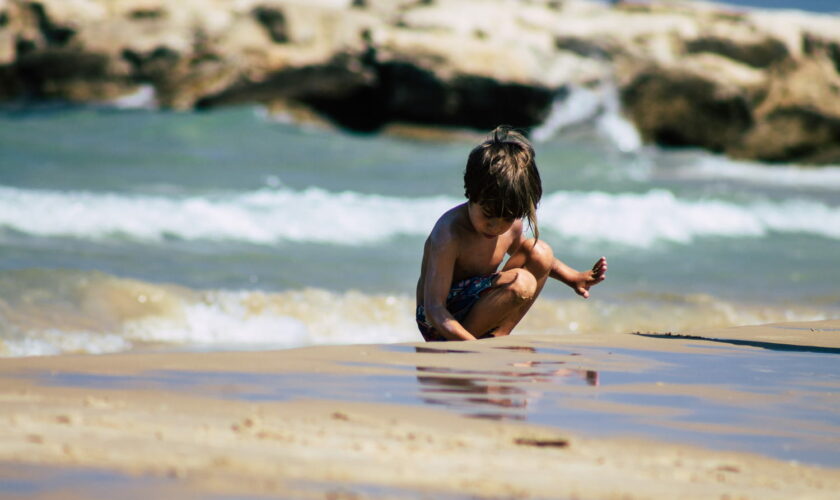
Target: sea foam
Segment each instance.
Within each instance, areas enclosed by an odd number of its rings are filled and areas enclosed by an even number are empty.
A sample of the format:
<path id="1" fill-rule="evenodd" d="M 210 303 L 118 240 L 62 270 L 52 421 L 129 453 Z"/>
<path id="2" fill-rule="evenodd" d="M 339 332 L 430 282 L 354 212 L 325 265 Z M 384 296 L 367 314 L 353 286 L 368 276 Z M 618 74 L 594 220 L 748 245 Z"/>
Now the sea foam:
<path id="1" fill-rule="evenodd" d="M 276 349 L 329 344 L 423 342 L 414 320 L 414 299 L 404 294 L 370 294 L 353 291 L 339 292 L 311 288 L 274 292 L 255 290 L 200 290 L 117 277 L 97 272 L 42 270 L 0 271 L 0 356 L 13 357 L 70 353 L 98 354 L 142 349 L 233 350 Z M 592 332 L 679 331 L 746 324 L 840 318 L 840 309 L 805 305 L 762 305 L 735 303 L 704 294 L 639 294 L 619 300 L 580 300 L 570 290 L 567 299 L 540 298 L 515 334 L 564 335 Z"/>
<path id="2" fill-rule="evenodd" d="M 541 227 L 551 228 L 564 236 L 584 241 L 597 240 L 631 246 L 648 247 L 660 241 L 687 244 L 699 237 L 762 237 L 772 232 L 809 234 L 840 240 L 840 208 L 812 201 L 795 199 L 780 202 L 758 201 L 743 205 L 716 199 L 682 200 L 667 190 L 653 190 L 643 193 L 610 194 L 595 192 L 556 193 L 544 198 L 539 214 Z"/>
<path id="3" fill-rule="evenodd" d="M 318 289 L 305 289 L 270 293 L 257 290 L 197 290 L 175 285 L 159 284 L 112 276 L 97 272 L 28 269 L 0 272 L 0 356 L 29 356 L 81 352 L 95 354 L 125 351 L 141 346 L 183 346 L 196 349 L 274 349 L 312 345 L 415 341 L 420 339 L 414 321 L 412 300 L 405 296 L 363 294 L 359 292 L 334 292 Z"/>
<path id="4" fill-rule="evenodd" d="M 378 244 L 400 235 L 426 236 L 441 213 L 463 200 L 449 197 L 402 198 L 351 192 L 330 192 L 316 187 L 298 191 L 285 188 L 219 195 L 179 197 L 71 191 L 30 190 L 0 187 L 0 226 L 31 235 L 72 237 L 95 240 L 118 238 L 161 243 L 167 239 L 233 241 L 261 244 L 271 244 L 284 241 L 352 245 Z M 543 199 L 539 212 L 540 227 L 583 242 L 605 242 L 636 247 L 647 247 L 662 242 L 685 244 L 702 237 L 762 237 L 772 233 L 807 234 L 840 240 L 840 208 L 816 201 L 797 199 L 774 201 L 760 200 L 740 203 L 719 199 L 683 199 L 666 190 L 651 190 L 643 193 L 565 192 L 548 193 Z"/>
<path id="5" fill-rule="evenodd" d="M 547 141 L 564 130 L 585 123 L 594 123 L 596 130 L 622 152 L 629 153 L 639 150 L 642 145 L 641 136 L 633 124 L 622 115 L 617 86 L 609 83 L 593 88 L 570 86 L 567 94 L 553 101 L 547 120 L 532 131 L 532 138 L 538 142 Z"/>

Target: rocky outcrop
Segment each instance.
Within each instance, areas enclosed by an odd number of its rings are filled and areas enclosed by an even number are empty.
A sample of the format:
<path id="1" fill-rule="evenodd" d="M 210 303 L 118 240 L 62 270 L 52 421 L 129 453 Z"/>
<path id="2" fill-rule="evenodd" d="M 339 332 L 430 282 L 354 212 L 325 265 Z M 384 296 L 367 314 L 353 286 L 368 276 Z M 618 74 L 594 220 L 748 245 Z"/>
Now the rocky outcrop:
<path id="1" fill-rule="evenodd" d="M 516 126 L 527 127 L 540 123 L 546 118 L 555 94 L 554 90 L 536 85 L 500 82 L 491 78 L 468 75 L 458 75 L 445 80 L 433 71 L 407 61 L 368 61 L 361 71 L 342 56 L 326 64 L 292 69 L 275 74 L 260 82 L 248 82 L 234 86 L 220 93 L 204 97 L 197 101 L 197 107 L 205 108 L 243 102 L 270 101 L 279 97 L 299 101 L 343 127 L 361 131 L 376 131 L 388 123 L 397 122 L 490 129 L 501 123 L 510 123 Z"/>
<path id="2" fill-rule="evenodd" d="M 580 0 L 495 0 L 178 0 L 0 0 L 0 100 L 26 101 L 57 98 L 83 102 L 112 100 L 151 86 L 158 106 L 176 109 L 206 108 L 248 102 L 263 102 L 273 109 L 305 107 L 340 125 L 355 130 L 374 131 L 391 122 L 402 122 L 487 129 L 503 122 L 526 128 L 544 122 L 553 104 L 571 88 L 618 85 L 624 111 L 646 141 L 664 145 L 701 147 L 738 157 L 773 162 L 840 163 L 840 17 L 738 10 L 695 2 L 593 3 Z"/>
<path id="3" fill-rule="evenodd" d="M 749 130 L 745 137 L 733 150 L 736 156 L 742 156 L 770 162 L 792 162 L 796 161 L 817 164 L 837 163 L 840 158 L 840 119 L 824 115 L 804 107 L 794 107 L 790 108 L 778 108 L 767 114 L 756 126 Z"/>
<path id="4" fill-rule="evenodd" d="M 701 76 L 679 71 L 670 71 L 657 68 L 638 74 L 622 91 L 622 98 L 627 112 L 640 130 L 644 140 L 668 146 L 698 146 L 717 152 L 724 152 L 730 144 L 735 144 L 754 124 L 748 100 L 738 90 L 726 92 L 707 79 Z"/>

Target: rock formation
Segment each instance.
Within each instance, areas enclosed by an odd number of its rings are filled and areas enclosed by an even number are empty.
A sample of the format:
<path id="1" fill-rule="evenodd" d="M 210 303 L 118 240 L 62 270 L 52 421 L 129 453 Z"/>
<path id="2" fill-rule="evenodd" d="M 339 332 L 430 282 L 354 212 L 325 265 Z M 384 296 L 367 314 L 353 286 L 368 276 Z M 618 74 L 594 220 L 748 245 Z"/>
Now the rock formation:
<path id="1" fill-rule="evenodd" d="M 175 109 L 207 108 L 245 102 L 262 102 L 274 109 L 305 107 L 351 130 L 374 131 L 391 121 L 488 129 L 502 122 L 530 128 L 545 120 L 553 103 L 571 88 L 617 85 L 624 111 L 646 141 L 669 146 L 690 146 L 770 162 L 840 163 L 840 17 L 793 12 L 740 11 L 712 4 L 672 1 L 594 3 L 581 0 L 202 0 L 0 0 L 0 100 L 20 102 L 48 99 L 94 102 L 110 101 L 151 85 L 158 106 Z"/>

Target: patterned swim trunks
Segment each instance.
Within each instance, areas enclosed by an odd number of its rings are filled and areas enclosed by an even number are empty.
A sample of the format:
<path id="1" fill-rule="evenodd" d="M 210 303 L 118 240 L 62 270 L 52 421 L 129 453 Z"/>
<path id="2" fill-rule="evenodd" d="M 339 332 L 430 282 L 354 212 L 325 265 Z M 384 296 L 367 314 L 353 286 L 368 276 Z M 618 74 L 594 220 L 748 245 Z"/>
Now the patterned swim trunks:
<path id="1" fill-rule="evenodd" d="M 459 281 L 452 286 L 447 296 L 446 303 L 447 309 L 457 321 L 463 322 L 479 298 L 493 287 L 500 273 L 494 273 L 489 275 L 472 277 Z M 418 305 L 416 312 L 416 320 L 420 331 L 426 341 L 446 341 L 447 339 L 440 335 L 426 319 L 424 305 Z M 484 338 L 492 335 L 493 330 L 489 330 L 480 338 Z"/>

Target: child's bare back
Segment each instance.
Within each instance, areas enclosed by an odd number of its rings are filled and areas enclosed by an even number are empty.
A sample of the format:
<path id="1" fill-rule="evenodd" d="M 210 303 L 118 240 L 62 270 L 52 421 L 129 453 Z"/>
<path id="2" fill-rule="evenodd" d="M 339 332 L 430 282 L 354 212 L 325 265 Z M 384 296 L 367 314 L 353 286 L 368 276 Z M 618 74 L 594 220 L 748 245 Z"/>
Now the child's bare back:
<path id="1" fill-rule="evenodd" d="M 535 301 L 549 277 L 561 280 L 586 299 L 590 286 L 604 280 L 607 267 L 606 259 L 601 257 L 589 271 L 578 272 L 555 258 L 549 245 L 539 239 L 535 211 L 542 193 L 541 183 L 534 159 L 533 148 L 524 136 L 505 127 L 498 127 L 489 138 L 471 152 L 465 172 L 465 193 L 469 201 L 451 209 L 439 218 L 425 244 L 420 276 L 417 287 L 417 324 L 425 340 L 469 340 L 509 334 Z M 525 238 L 523 218 L 527 218 L 536 238 Z M 500 272 L 499 267 L 507 254 L 508 259 Z"/>

